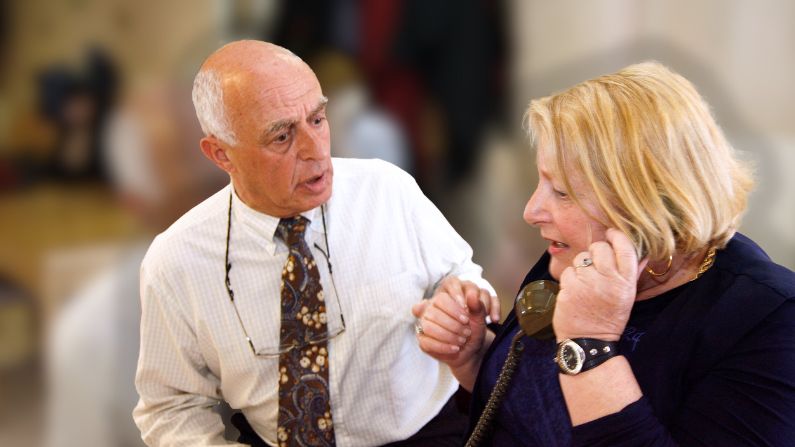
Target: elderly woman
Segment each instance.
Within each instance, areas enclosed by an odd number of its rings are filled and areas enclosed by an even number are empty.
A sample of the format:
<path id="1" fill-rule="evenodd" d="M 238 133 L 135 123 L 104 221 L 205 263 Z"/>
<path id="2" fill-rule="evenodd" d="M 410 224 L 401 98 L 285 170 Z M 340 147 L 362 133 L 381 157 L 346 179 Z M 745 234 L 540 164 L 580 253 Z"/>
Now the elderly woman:
<path id="1" fill-rule="evenodd" d="M 514 374 L 487 427 L 479 427 L 475 438 L 488 445 L 603 445 L 607 446 L 674 445 L 732 446 L 739 445 L 792 445 L 795 439 L 795 273 L 772 262 L 761 248 L 737 231 L 752 183 L 748 168 L 738 160 L 706 105 L 689 81 L 654 62 L 630 66 L 616 73 L 583 82 L 563 92 L 531 102 L 526 117 L 531 137 L 537 151 L 538 186 L 525 207 L 524 218 L 550 245 L 523 282 L 552 278 L 561 284 L 553 319 L 554 338 L 545 340 L 519 335 L 514 349 L 519 352 Z M 494 333 L 485 326 L 484 316 L 493 310 L 480 302 L 477 288 L 468 283 L 466 297 L 441 295 L 412 309 L 418 320 L 418 338 L 423 351 L 447 363 L 463 386 L 473 393 L 471 431 L 483 411 L 520 326 L 513 312 Z"/>

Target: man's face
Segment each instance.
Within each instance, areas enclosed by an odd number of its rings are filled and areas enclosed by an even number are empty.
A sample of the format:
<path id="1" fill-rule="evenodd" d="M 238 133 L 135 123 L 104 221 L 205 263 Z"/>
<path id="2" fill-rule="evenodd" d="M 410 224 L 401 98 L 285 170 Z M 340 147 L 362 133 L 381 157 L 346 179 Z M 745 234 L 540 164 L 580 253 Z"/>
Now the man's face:
<path id="1" fill-rule="evenodd" d="M 227 81 L 224 87 L 228 116 L 238 140 L 234 147 L 219 143 L 229 159 L 229 172 L 238 195 L 244 203 L 257 210 L 276 217 L 289 217 L 314 208 L 326 202 L 331 196 L 333 169 L 330 156 L 330 133 L 326 115 L 326 99 L 314 74 L 306 65 L 296 63 L 276 68 L 266 75 L 259 73 L 244 73 Z"/>

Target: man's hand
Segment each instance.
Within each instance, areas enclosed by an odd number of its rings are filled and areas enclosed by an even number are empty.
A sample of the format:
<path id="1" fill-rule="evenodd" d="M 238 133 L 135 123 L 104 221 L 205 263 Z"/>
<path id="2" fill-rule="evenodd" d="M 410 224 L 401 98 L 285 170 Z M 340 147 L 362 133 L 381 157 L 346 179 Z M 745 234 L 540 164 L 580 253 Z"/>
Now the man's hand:
<path id="1" fill-rule="evenodd" d="M 413 305 L 412 312 L 417 319 L 418 327 L 422 329 L 417 335 L 421 349 L 432 357 L 449 365 L 460 382 L 465 385 L 471 377 L 473 382 L 483 354 L 492 337 L 487 337 L 486 318 L 490 317 L 491 321 L 499 321 L 499 299 L 470 281 L 462 281 L 455 277 L 447 277 L 443 281 L 432 298 Z"/>

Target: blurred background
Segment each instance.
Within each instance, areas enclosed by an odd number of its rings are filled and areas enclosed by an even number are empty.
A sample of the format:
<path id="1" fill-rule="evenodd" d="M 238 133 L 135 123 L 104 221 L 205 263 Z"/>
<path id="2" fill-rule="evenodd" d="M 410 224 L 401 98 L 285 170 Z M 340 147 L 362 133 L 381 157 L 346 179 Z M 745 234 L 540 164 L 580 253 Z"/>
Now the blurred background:
<path id="1" fill-rule="evenodd" d="M 314 68 L 328 98 L 334 155 L 388 159 L 415 175 L 420 185 L 475 250 L 475 258 L 508 304 L 526 271 L 545 248 L 535 232 L 521 220 L 523 206 L 536 184 L 535 166 L 520 121 L 529 100 L 641 60 L 658 59 L 691 80 L 704 95 L 734 146 L 757 165 L 757 186 L 741 230 L 759 242 L 777 262 L 795 270 L 795 11 L 790 0 L 625 0 L 585 1 L 563 0 L 339 0 L 335 1 L 217 0 L 0 0 L 0 445 L 141 446 L 129 413 L 137 400 L 132 382 L 138 347 L 137 268 L 150 239 L 189 208 L 229 181 L 202 157 L 197 144 L 200 134 L 189 97 L 192 78 L 203 58 L 224 43 L 241 38 L 267 39 L 293 50 Z"/>

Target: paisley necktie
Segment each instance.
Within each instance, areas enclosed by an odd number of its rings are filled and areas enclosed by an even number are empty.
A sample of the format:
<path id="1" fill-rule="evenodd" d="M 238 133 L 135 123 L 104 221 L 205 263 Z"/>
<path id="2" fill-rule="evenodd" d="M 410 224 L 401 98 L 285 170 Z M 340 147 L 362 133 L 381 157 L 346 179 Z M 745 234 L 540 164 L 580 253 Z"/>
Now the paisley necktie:
<path id="1" fill-rule="evenodd" d="M 279 368 L 279 409 L 277 439 L 280 446 L 335 446 L 335 439 L 330 404 L 328 350 L 328 334 L 324 296 L 316 263 L 304 237 L 309 221 L 301 216 L 280 220 L 277 233 L 290 249 L 282 274 L 280 347 Z"/>

